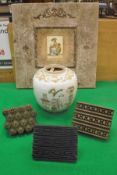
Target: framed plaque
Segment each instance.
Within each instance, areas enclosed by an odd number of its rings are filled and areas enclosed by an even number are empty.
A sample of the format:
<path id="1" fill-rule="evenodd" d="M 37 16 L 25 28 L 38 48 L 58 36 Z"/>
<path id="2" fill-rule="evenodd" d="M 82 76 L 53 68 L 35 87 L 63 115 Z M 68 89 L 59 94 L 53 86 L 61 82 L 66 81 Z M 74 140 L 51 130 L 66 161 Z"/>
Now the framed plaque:
<path id="1" fill-rule="evenodd" d="M 84 88 L 94 88 L 96 80 L 96 70 L 97 48 L 98 19 L 98 3 L 69 3 L 44 3 L 14 4 L 12 5 L 11 9 L 13 17 L 14 39 L 14 54 L 16 66 L 16 84 L 17 88 L 32 88 L 32 79 L 35 72 L 39 69 L 45 65 L 54 63 L 55 64 L 61 64 L 68 67 L 72 69 L 76 72 L 78 79 L 78 83 L 79 87 Z"/>

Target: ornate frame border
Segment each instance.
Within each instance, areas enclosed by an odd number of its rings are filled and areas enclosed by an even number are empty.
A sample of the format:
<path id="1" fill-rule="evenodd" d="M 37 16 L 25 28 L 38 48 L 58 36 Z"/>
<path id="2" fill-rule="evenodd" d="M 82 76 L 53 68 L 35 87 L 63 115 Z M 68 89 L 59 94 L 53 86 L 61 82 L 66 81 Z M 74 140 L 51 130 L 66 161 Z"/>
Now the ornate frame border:
<path id="1" fill-rule="evenodd" d="M 45 65 L 50 64 L 61 64 L 70 68 L 75 68 L 75 64 L 76 60 L 75 53 L 76 48 L 75 47 L 75 38 L 76 32 L 74 28 L 62 28 L 64 29 L 56 28 L 37 28 L 35 32 L 35 41 L 36 39 L 35 46 L 35 67 L 37 68 L 41 68 Z M 55 35 L 62 36 L 63 38 L 63 53 L 62 57 L 61 57 L 58 56 L 58 59 L 55 55 L 53 60 L 53 58 L 48 58 L 47 53 L 47 36 L 52 36 L 52 34 Z M 69 42 L 70 44 L 66 43 Z"/>

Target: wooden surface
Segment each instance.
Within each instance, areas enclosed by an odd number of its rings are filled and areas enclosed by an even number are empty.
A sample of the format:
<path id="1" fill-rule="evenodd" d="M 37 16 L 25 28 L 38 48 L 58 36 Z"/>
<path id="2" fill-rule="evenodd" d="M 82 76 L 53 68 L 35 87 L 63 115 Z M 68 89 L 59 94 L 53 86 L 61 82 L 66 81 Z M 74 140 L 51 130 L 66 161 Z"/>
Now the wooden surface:
<path id="1" fill-rule="evenodd" d="M 14 78 L 13 70 L 12 69 L 9 69 L 5 70 L 0 70 L 0 82 L 14 82 L 15 81 Z"/>
<path id="2" fill-rule="evenodd" d="M 12 60 L 13 68 L 11 71 L 12 71 L 11 76 L 12 76 L 12 80 L 10 80 L 14 82 L 15 80 L 15 64 L 14 53 L 14 49 L 13 36 L 13 28 L 12 23 L 9 23 L 8 28 L 9 41 L 11 53 Z"/>
<path id="3" fill-rule="evenodd" d="M 1 6 L 0 7 L 0 13 L 8 13 L 9 11 L 9 6 L 7 5 L 3 5 Z"/>
<path id="4" fill-rule="evenodd" d="M 99 20 L 99 28 L 98 45 L 98 52 L 97 69 L 97 80 L 117 80 L 117 20 L 113 20 L 101 19 L 103 20 Z"/>

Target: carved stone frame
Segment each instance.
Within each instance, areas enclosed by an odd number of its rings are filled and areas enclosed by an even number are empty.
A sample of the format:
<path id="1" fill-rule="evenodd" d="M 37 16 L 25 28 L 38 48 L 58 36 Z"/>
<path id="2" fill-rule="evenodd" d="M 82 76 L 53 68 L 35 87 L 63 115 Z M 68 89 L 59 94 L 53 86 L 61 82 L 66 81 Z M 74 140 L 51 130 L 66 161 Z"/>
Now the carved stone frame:
<path id="1" fill-rule="evenodd" d="M 36 44 L 37 40 L 35 36 L 35 31 L 38 29 L 56 29 L 58 28 L 62 30 L 71 29 L 75 30 L 74 51 L 74 62 L 75 62 L 74 66 L 67 65 L 68 67 L 72 67 L 75 71 L 78 77 L 78 81 L 79 87 L 84 88 L 94 88 L 96 81 L 96 69 L 97 47 L 97 32 L 98 26 L 97 28 L 98 22 L 98 3 L 40 3 L 36 3 L 30 4 L 16 4 L 12 5 L 13 24 L 14 34 L 14 48 L 15 52 L 14 54 L 15 58 L 16 76 L 16 84 L 17 88 L 32 88 L 32 79 L 34 74 L 41 65 L 37 66 L 36 49 Z M 68 48 L 70 47 L 68 43 Z"/>

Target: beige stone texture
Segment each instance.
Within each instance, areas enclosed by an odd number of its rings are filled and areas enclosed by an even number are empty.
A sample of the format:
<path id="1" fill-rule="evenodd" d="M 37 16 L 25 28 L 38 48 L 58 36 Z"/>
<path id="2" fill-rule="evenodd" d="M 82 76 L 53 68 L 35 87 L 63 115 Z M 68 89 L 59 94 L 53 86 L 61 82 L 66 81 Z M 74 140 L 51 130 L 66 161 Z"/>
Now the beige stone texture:
<path id="1" fill-rule="evenodd" d="M 37 43 L 39 40 L 39 36 L 37 41 L 35 34 L 36 29 L 48 29 L 52 28 L 52 29 L 56 28 L 63 29 L 69 28 L 75 30 L 74 51 L 74 55 L 75 65 L 72 69 L 74 69 L 77 75 L 79 87 L 84 88 L 94 88 L 96 81 L 96 71 L 97 49 L 97 45 L 98 23 L 98 3 L 32 3 L 34 4 L 28 3 L 30 4 L 16 4 L 12 5 L 11 9 L 13 17 L 14 42 L 14 54 L 15 58 L 16 76 L 16 84 L 17 88 L 32 88 L 32 79 L 39 66 L 40 65 L 36 66 L 37 62 L 36 53 Z M 68 48 L 70 47 L 68 42 Z M 41 38 L 40 41 L 41 43 Z M 69 48 L 68 51 L 69 53 Z"/>

